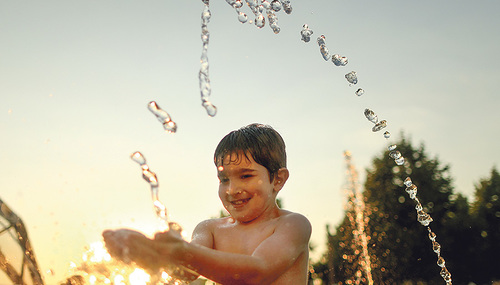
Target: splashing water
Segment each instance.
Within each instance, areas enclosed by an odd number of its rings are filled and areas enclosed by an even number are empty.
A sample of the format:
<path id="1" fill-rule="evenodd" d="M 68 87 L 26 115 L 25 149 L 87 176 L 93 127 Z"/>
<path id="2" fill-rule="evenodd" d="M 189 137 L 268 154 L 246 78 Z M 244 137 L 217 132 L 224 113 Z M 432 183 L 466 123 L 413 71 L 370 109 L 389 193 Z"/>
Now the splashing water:
<path id="1" fill-rule="evenodd" d="M 446 267 L 445 259 L 441 255 L 441 245 L 436 241 L 437 235 L 433 232 L 429 226 L 433 219 L 429 214 L 425 212 L 420 201 L 417 196 L 418 191 L 418 187 L 413 183 L 412 179 L 408 176 L 403 183 L 406 187 L 405 191 L 407 192 L 409 196 L 415 203 L 415 208 L 417 215 L 417 220 L 422 226 L 426 227 L 429 233 L 428 236 L 431 242 L 432 250 L 436 253 L 437 257 L 437 264 L 441 269 L 440 274 L 443 279 L 446 283 L 446 285 L 452 285 L 452 279 L 451 274 Z M 397 156 L 391 155 L 395 150 L 396 146 L 394 145 L 390 147 L 390 151 L 389 155 L 392 159 Z M 396 159 L 396 164 L 401 165 L 405 163 L 399 164 L 397 161 L 399 159 L 403 159 L 403 162 L 405 157 L 401 156 Z"/>
<path id="2" fill-rule="evenodd" d="M 211 13 L 209 7 L 209 1 L 207 0 L 202 2 L 204 3 L 204 8 L 201 15 L 202 23 L 202 31 L 201 35 L 202 43 L 202 53 L 200 61 L 201 63 L 201 67 L 199 73 L 199 82 L 202 105 L 206 110 L 209 116 L 214 117 L 217 112 L 217 108 L 210 102 L 209 98 L 211 94 L 211 87 L 210 83 L 209 74 L 208 49 L 209 39 L 210 35 L 208 29 L 208 24 L 211 17 Z"/>
<path id="3" fill-rule="evenodd" d="M 348 61 L 348 60 L 345 56 L 341 56 L 338 54 L 334 54 L 331 59 L 334 64 L 334 65 L 339 66 L 343 66 L 347 65 Z"/>
<path id="4" fill-rule="evenodd" d="M 371 122 L 375 124 L 378 122 L 378 116 L 374 113 L 375 112 L 369 109 L 365 109 L 364 114 L 367 119 Z"/>
<path id="5" fill-rule="evenodd" d="M 349 85 L 353 85 L 358 83 L 357 73 L 355 71 L 351 71 L 351 72 L 346 74 L 345 76 L 346 80 L 351 84 Z"/>
<path id="6" fill-rule="evenodd" d="M 156 117 L 162 124 L 166 132 L 171 133 L 175 133 L 177 129 L 177 124 L 171 120 L 171 118 L 169 114 L 158 106 L 158 105 L 155 101 L 151 101 L 148 105 L 148 108 Z"/>
<path id="7" fill-rule="evenodd" d="M 151 192 L 153 203 L 153 207 L 158 218 L 159 218 L 160 222 L 159 230 L 163 232 L 173 230 L 180 233 L 182 230 L 181 226 L 177 223 L 168 221 L 167 210 L 164 204 L 159 199 L 159 183 L 156 174 L 150 170 L 145 158 L 138 150 L 131 155 L 131 159 L 141 166 L 143 177 L 149 184 L 151 188 Z M 170 264 L 151 275 L 152 280 L 151 284 L 183 284 L 182 280 L 188 280 L 192 281 L 197 278 L 197 274 L 189 269 L 188 269 L 183 266 L 179 266 L 172 264 Z"/>
<path id="8" fill-rule="evenodd" d="M 301 40 L 307 43 L 308 42 L 310 41 L 310 38 L 313 33 L 314 32 L 310 29 L 309 28 L 307 24 L 305 24 L 304 23 L 303 28 L 300 33 L 301 33 Z"/>
<path id="9" fill-rule="evenodd" d="M 257 1 L 255 0 L 245 0 L 247 4 L 250 8 L 252 12 L 253 12 L 255 16 L 255 20 L 254 22 L 257 27 L 260 28 L 264 27 L 265 23 L 265 18 L 262 13 L 263 9 L 264 9 L 262 5 L 258 5 Z"/>
<path id="10" fill-rule="evenodd" d="M 172 268 L 170 276 L 166 271 L 162 271 L 155 275 L 142 269 L 135 267 L 134 265 L 115 260 L 110 255 L 102 242 L 95 242 L 90 244 L 86 250 L 82 255 L 82 261 L 80 265 L 76 265 L 76 263 L 71 262 L 69 270 L 71 276 L 65 280 L 64 284 L 81 285 L 88 284 L 92 285 L 99 284 L 120 284 L 141 285 L 145 284 L 158 285 L 163 285 L 167 284 L 176 285 L 189 284 L 185 281 L 193 281 L 193 278 L 187 279 L 181 268 Z"/>
<path id="11" fill-rule="evenodd" d="M 357 96 L 361 96 L 364 95 L 365 91 L 361 88 L 357 89 L 355 93 Z"/>
<path id="12" fill-rule="evenodd" d="M 156 174 L 150 170 L 149 166 L 147 165 L 145 157 L 141 153 L 137 151 L 131 155 L 131 159 L 140 165 L 142 170 L 143 178 L 147 182 L 148 182 L 151 188 L 151 192 L 153 203 L 153 207 L 157 216 L 162 222 L 160 226 L 162 231 L 169 231 L 169 225 L 168 221 L 167 210 L 165 206 L 160 202 L 158 194 L 159 183 Z"/>
<path id="13" fill-rule="evenodd" d="M 267 9 L 267 14 L 270 28 L 272 29 L 275 34 L 277 34 L 279 33 L 281 29 L 278 24 L 278 18 L 274 12 L 270 9 L 268 11 Z"/>
<path id="14" fill-rule="evenodd" d="M 322 35 L 317 38 L 317 42 L 320 48 L 320 52 L 324 60 L 326 61 L 330 60 L 330 54 L 326 46 L 326 42 L 325 41 L 326 39 L 324 35 Z"/>
<path id="15" fill-rule="evenodd" d="M 291 14 L 292 10 L 292 6 L 291 5 L 290 0 L 280 0 L 284 11 L 285 11 L 286 14 Z"/>
<path id="16" fill-rule="evenodd" d="M 201 65 L 198 77 L 199 77 L 199 82 L 202 105 L 209 116 L 213 117 L 217 114 L 217 109 L 209 99 L 211 94 L 211 87 L 209 75 L 208 48 L 210 34 L 208 30 L 208 24 L 211 18 L 211 13 L 209 7 L 209 0 L 202 0 L 204 7 L 201 15 L 202 23 L 201 33 L 202 45 L 202 54 L 200 59 Z M 292 7 L 289 0 L 274 0 L 270 2 L 266 0 L 244 0 L 255 16 L 255 25 L 259 28 L 263 28 L 265 25 L 265 17 L 262 12 L 266 10 L 267 17 L 269 21 L 269 25 L 275 34 L 280 33 L 280 28 L 278 24 L 278 18 L 275 13 L 283 9 L 289 15 L 292 11 Z M 243 4 L 243 0 L 226 0 L 227 3 L 235 10 L 238 15 L 238 19 L 241 23 L 245 23 L 249 20 L 247 14 L 241 11 Z"/>
<path id="17" fill-rule="evenodd" d="M 275 12 L 279 12 L 282 8 L 282 3 L 278 0 L 273 0 L 271 3 L 271 9 L 275 11 Z"/>
<path id="18" fill-rule="evenodd" d="M 366 234 L 365 227 L 369 220 L 369 217 L 365 213 L 365 203 L 360 189 L 357 171 L 352 163 L 352 157 L 350 151 L 345 151 L 344 155 L 347 166 L 349 183 L 349 191 L 348 195 L 353 197 L 351 199 L 353 205 L 355 217 L 354 221 L 356 230 L 353 231 L 355 246 L 359 246 L 361 248 L 360 255 L 360 264 L 365 273 L 369 285 L 374 284 L 371 272 L 371 261 L 368 249 L 368 238 Z M 362 275 L 360 271 L 356 277 L 357 279 L 354 284 L 361 284 Z"/>
<path id="19" fill-rule="evenodd" d="M 208 76 L 208 60 L 206 53 L 209 35 L 206 26 L 210 18 L 210 12 L 208 8 L 208 0 L 202 0 L 205 5 L 204 13 L 202 13 L 202 30 L 203 50 L 201 62 L 200 77 L 200 87 L 203 105 L 209 114 L 215 115 L 216 109 L 208 99 L 210 92 L 210 82 Z M 262 0 L 259 6 L 259 0 L 245 0 L 247 4 L 256 16 L 255 24 L 258 28 L 262 28 L 265 24 L 265 19 L 261 13 L 265 8 L 269 20 L 269 24 L 275 33 L 279 33 L 279 27 L 277 24 L 277 16 L 274 14 L 282 9 L 289 15 L 292 10 L 289 0 L 274 0 L 270 3 L 266 0 Z M 440 246 L 435 240 L 435 235 L 431 230 L 429 225 L 432 221 L 431 216 L 423 210 L 423 208 L 417 197 L 417 188 L 408 176 L 404 183 L 407 187 L 406 189 L 411 199 L 415 200 L 416 204 L 417 218 L 418 222 L 427 227 L 429 232 L 429 237 L 432 241 L 433 246 L 433 250 L 438 256 L 437 264 L 442 268 L 440 274 L 445 281 L 447 285 L 451 285 L 451 275 L 445 266 L 445 260 L 440 255 Z M 347 58 L 336 54 L 331 57 L 326 45 L 325 36 L 321 35 L 317 40 L 322 57 L 327 61 L 331 59 L 334 65 L 339 66 L 345 66 L 348 62 Z M 365 109 L 364 114 L 369 121 L 375 124 L 372 128 L 372 132 L 377 132 L 383 129 L 387 126 L 386 120 L 378 121 L 378 117 L 371 109 Z M 227 3 L 233 7 L 238 14 L 238 20 L 242 23 L 247 22 L 248 18 L 246 14 L 239 10 L 243 6 L 242 0 L 226 0 Z M 399 151 L 396 151 L 397 145 L 389 145 L 390 156 L 392 157 L 397 165 L 406 167 L 404 158 Z M 304 24 L 301 33 L 301 40 L 305 42 L 309 42 L 313 31 L 309 29 L 308 24 Z M 350 86 L 358 83 L 356 71 L 352 71 L 344 75 Z M 359 96 L 364 95 L 364 90 L 360 88 L 354 93 Z M 387 131 L 383 134 L 386 139 L 390 138 L 390 132 Z M 358 272 L 355 274 L 360 277 L 362 273 Z"/>
<path id="20" fill-rule="evenodd" d="M 372 128 L 372 132 L 377 132 L 386 127 L 387 125 L 387 124 L 386 120 L 383 120 L 379 122 L 375 124 L 376 125 Z"/>

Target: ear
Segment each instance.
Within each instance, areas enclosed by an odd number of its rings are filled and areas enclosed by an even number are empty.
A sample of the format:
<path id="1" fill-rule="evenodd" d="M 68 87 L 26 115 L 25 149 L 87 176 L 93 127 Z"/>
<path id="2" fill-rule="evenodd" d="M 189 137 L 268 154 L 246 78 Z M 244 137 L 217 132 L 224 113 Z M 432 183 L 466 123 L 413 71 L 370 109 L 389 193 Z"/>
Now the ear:
<path id="1" fill-rule="evenodd" d="M 279 192 L 283 187 L 287 180 L 289 176 L 289 172 L 287 168 L 282 168 L 278 170 L 273 181 L 274 185 L 274 191 Z"/>

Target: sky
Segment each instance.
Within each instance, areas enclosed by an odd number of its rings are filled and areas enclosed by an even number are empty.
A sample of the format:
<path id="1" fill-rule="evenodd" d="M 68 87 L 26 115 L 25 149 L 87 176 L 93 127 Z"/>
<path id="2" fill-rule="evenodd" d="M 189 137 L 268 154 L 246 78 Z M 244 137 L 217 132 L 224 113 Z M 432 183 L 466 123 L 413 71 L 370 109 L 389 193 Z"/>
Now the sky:
<path id="1" fill-rule="evenodd" d="M 491 0 L 473 1 L 456 0 L 440 1 L 328 1 L 322 0 L 292 1 L 293 14 L 278 13 L 280 33 L 275 35 L 267 25 L 261 29 L 250 23 L 240 24 L 235 11 L 223 0 L 211 1 L 210 42 L 208 49 L 212 89 L 211 100 L 218 109 L 216 117 L 209 117 L 201 105 L 198 81 L 201 50 L 201 1 L 145 1 L 115 0 L 98 1 L 27 0 L 0 2 L 0 198 L 22 218 L 26 226 L 47 284 L 56 284 L 67 276 L 68 263 L 80 261 L 86 245 L 100 240 L 103 229 L 128 227 L 151 233 L 158 227 L 152 207 L 149 186 L 141 177 L 140 167 L 129 158 L 134 151 L 141 151 L 160 181 L 160 199 L 167 207 L 171 220 L 178 222 L 189 236 L 199 221 L 218 216 L 222 206 L 217 195 L 218 182 L 212 154 L 220 139 L 229 132 L 254 122 L 269 124 L 281 133 L 287 145 L 289 180 L 279 196 L 285 208 L 305 215 L 313 225 L 312 243 L 318 247 L 312 255 L 317 260 L 325 248 L 326 224 L 337 225 L 342 218 L 345 200 L 343 188 L 347 179 L 343 151 L 350 150 L 362 183 L 373 158 L 404 135 L 415 145 L 424 144 L 428 153 L 450 167 L 455 191 L 472 198 L 475 184 L 500 163 L 498 122 L 500 62 L 500 2 Z M 156 101 L 178 125 L 177 133 L 168 135 L 147 107 L 149 101 Z M 328 50 L 349 58 L 347 66 L 338 67 L 322 59 L 315 38 L 324 34 Z M 382 119 L 387 120 L 390 139 L 371 131 L 372 124 L 362 115 L 365 108 L 371 109 Z M 314 33 L 310 43 L 301 42 L 300 31 L 306 23 Z M 350 86 L 343 76 L 350 71 L 357 71 L 358 84 Z M 358 87 L 366 90 L 363 96 L 354 95 Z M 245 5 L 242 11 L 252 15 Z"/>

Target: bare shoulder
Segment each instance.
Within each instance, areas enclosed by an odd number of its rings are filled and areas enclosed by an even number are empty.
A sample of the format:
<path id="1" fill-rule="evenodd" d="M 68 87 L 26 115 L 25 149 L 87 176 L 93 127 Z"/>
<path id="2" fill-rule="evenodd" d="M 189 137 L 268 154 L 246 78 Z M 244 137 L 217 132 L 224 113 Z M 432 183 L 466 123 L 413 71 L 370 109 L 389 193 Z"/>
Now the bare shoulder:
<path id="1" fill-rule="evenodd" d="M 222 227 L 228 223 L 229 218 L 219 218 L 217 219 L 211 219 L 205 220 L 199 223 L 195 228 L 193 232 L 192 239 L 191 243 L 202 245 L 206 247 L 213 248 L 214 242 L 214 233 L 217 229 Z"/>
<path id="2" fill-rule="evenodd" d="M 285 210 L 280 210 L 280 217 L 278 223 L 278 228 L 293 230 L 300 232 L 305 236 L 310 237 L 312 231 L 312 227 L 310 221 L 306 217 L 301 214 Z"/>

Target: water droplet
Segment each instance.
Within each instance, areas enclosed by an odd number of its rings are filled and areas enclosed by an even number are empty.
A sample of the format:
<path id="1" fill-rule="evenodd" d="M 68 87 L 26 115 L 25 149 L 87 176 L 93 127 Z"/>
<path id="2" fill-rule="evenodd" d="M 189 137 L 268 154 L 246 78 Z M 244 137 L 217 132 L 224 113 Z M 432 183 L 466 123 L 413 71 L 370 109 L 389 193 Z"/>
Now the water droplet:
<path id="1" fill-rule="evenodd" d="M 280 28 L 278 25 L 278 19 L 276 15 L 272 10 L 268 10 L 267 14 L 269 22 L 269 25 L 275 34 L 277 34 L 280 32 Z"/>
<path id="2" fill-rule="evenodd" d="M 256 8 L 257 6 L 258 5 L 256 0 L 246 0 L 247 5 L 251 8 Z"/>
<path id="3" fill-rule="evenodd" d="M 143 178 L 153 187 L 157 187 L 158 185 L 158 180 L 155 173 L 150 171 L 149 169 L 144 169 L 143 172 Z"/>
<path id="4" fill-rule="evenodd" d="M 144 157 L 139 151 L 135 152 L 131 155 L 131 159 L 137 163 L 144 169 L 144 165 L 147 169 L 146 161 Z"/>
<path id="5" fill-rule="evenodd" d="M 343 57 L 338 54 L 334 54 L 331 59 L 332 59 L 332 62 L 337 66 L 343 66 L 347 65 L 348 61 L 348 60 L 345 56 Z"/>
<path id="6" fill-rule="evenodd" d="M 440 267 L 444 267 L 445 266 L 445 262 L 444 258 L 440 256 L 437 261 L 437 265 Z"/>
<path id="7" fill-rule="evenodd" d="M 172 121 L 170 116 L 167 112 L 160 108 L 158 104 L 154 101 L 151 101 L 148 105 L 147 107 L 156 117 L 162 124 L 165 130 L 170 133 L 175 133 L 177 129 L 177 127 L 176 123 Z"/>
<path id="8" fill-rule="evenodd" d="M 358 96 L 362 96 L 363 95 L 365 91 L 361 88 L 360 88 L 356 90 L 355 94 Z"/>
<path id="9" fill-rule="evenodd" d="M 320 52 L 325 61 L 327 61 L 330 59 L 330 55 L 328 50 L 326 46 L 325 37 L 326 36 L 322 35 L 321 36 L 317 38 L 317 42 L 320 48 Z"/>
<path id="10" fill-rule="evenodd" d="M 428 226 L 433 220 L 430 215 L 423 211 L 419 211 L 418 213 L 417 211 L 417 218 L 418 222 L 419 222 L 424 226 Z"/>
<path id="11" fill-rule="evenodd" d="M 264 27 L 265 23 L 265 18 L 262 14 L 258 14 L 258 15 L 255 20 L 255 25 L 259 28 L 260 28 Z"/>
<path id="12" fill-rule="evenodd" d="M 415 199 L 417 192 L 417 186 L 413 184 L 412 184 L 406 188 L 406 191 L 409 195 L 411 199 Z"/>
<path id="13" fill-rule="evenodd" d="M 402 165 L 406 162 L 405 161 L 404 157 L 401 157 L 397 159 L 396 158 L 395 163 L 398 165 Z"/>
<path id="14" fill-rule="evenodd" d="M 310 38 L 313 33 L 314 32 L 310 29 L 309 28 L 307 24 L 305 24 L 304 23 L 303 28 L 301 31 L 301 40 L 307 43 L 308 42 L 310 41 Z"/>
<path id="15" fill-rule="evenodd" d="M 351 71 L 351 72 L 346 74 L 345 76 L 346 80 L 351 84 L 349 85 L 356 84 L 357 84 L 358 80 L 357 77 L 357 73 L 355 71 Z"/>
<path id="16" fill-rule="evenodd" d="M 282 9 L 282 5 L 280 1 L 276 0 L 273 0 L 271 3 L 271 9 L 275 11 L 276 12 L 280 11 Z"/>
<path id="17" fill-rule="evenodd" d="M 436 240 L 432 241 L 432 248 L 435 253 L 439 255 L 440 253 L 441 245 L 437 242 L 435 241 Z"/>
<path id="18" fill-rule="evenodd" d="M 385 131 L 387 132 L 384 132 L 384 138 L 389 139 L 391 135 L 389 131 Z"/>
<path id="19" fill-rule="evenodd" d="M 396 151 L 391 151 L 389 154 L 390 157 L 394 159 L 397 159 L 401 157 L 401 153 L 399 151 L 395 150 Z"/>
<path id="20" fill-rule="evenodd" d="M 206 100 L 207 101 L 203 101 L 202 105 L 206 110 L 208 115 L 212 117 L 214 117 L 215 116 L 217 112 L 217 108 L 211 102 Z"/>
<path id="21" fill-rule="evenodd" d="M 236 8 L 240 8 L 244 5 L 243 4 L 242 0 L 235 0 L 235 2 L 234 7 Z"/>
<path id="22" fill-rule="evenodd" d="M 283 8 L 283 10 L 284 10 L 286 14 L 291 14 L 292 10 L 292 6 L 291 5 L 290 0 L 280 0 L 282 4 Z"/>
<path id="23" fill-rule="evenodd" d="M 261 4 L 263 7 L 263 8 L 267 10 L 271 8 L 271 6 L 270 2 L 269 2 L 266 0 L 262 0 L 261 3 Z"/>
<path id="24" fill-rule="evenodd" d="M 395 144 L 391 144 L 393 145 L 389 145 L 388 148 L 389 151 L 395 150 L 397 147 L 397 145 Z"/>
<path id="25" fill-rule="evenodd" d="M 198 77 L 199 77 L 200 95 L 201 95 L 202 105 L 206 108 L 207 112 L 210 116 L 215 116 L 216 112 L 216 108 L 208 100 L 211 93 L 211 88 L 209 74 L 209 66 L 207 53 L 208 51 L 208 40 L 207 42 L 203 42 L 201 59 L 200 61 L 201 65 Z M 208 22 L 203 15 L 210 15 L 208 4 L 206 4 L 202 13 L 202 39 L 204 34 L 208 35 L 208 28 L 207 26 Z M 228 4 L 232 5 L 236 9 L 240 9 L 236 7 L 238 2 L 242 5 L 241 1 L 226 0 Z M 166 127 L 164 124 L 164 128 L 168 131 L 172 131 L 174 126 L 174 125 L 168 123 Z"/>
<path id="26" fill-rule="evenodd" d="M 242 23 L 246 23 L 248 19 L 248 18 L 247 14 L 243 13 L 244 12 L 239 12 L 238 15 L 238 20 Z"/>
<path id="27" fill-rule="evenodd" d="M 372 128 L 372 132 L 376 132 L 379 131 L 387 126 L 387 124 L 386 120 L 383 120 L 379 122 L 375 124 L 376 125 Z"/>
<path id="28" fill-rule="evenodd" d="M 412 185 L 413 185 L 412 181 L 410 177 L 408 177 L 404 180 L 404 184 L 408 187 Z"/>
<path id="29" fill-rule="evenodd" d="M 243 4 L 241 0 L 226 0 L 226 2 L 234 8 L 237 9 L 237 8 L 241 8 Z"/>
<path id="30" fill-rule="evenodd" d="M 448 283 L 446 284 L 451 283 L 451 273 L 445 268 L 447 267 L 442 267 L 442 271 L 441 269 L 440 274 L 442 277 L 442 278 Z"/>
<path id="31" fill-rule="evenodd" d="M 177 129 L 177 125 L 176 123 L 172 121 L 168 121 L 163 124 L 164 130 L 168 132 L 169 133 L 175 133 Z"/>
<path id="32" fill-rule="evenodd" d="M 365 109 L 364 114 L 367 119 L 371 122 L 375 124 L 378 122 L 378 117 L 373 111 L 369 109 Z"/>
<path id="33" fill-rule="evenodd" d="M 415 208 L 417 212 L 424 210 L 423 209 L 423 208 L 420 202 L 417 202 Z"/>
<path id="34" fill-rule="evenodd" d="M 202 22 L 206 23 L 207 24 L 208 24 L 211 18 L 211 13 L 208 7 L 210 6 L 206 5 L 205 4 L 205 9 L 203 11 L 201 16 L 202 18 Z"/>
<path id="35" fill-rule="evenodd" d="M 436 234 L 433 232 L 429 230 L 429 238 L 431 241 L 435 241 L 436 237 Z"/>

